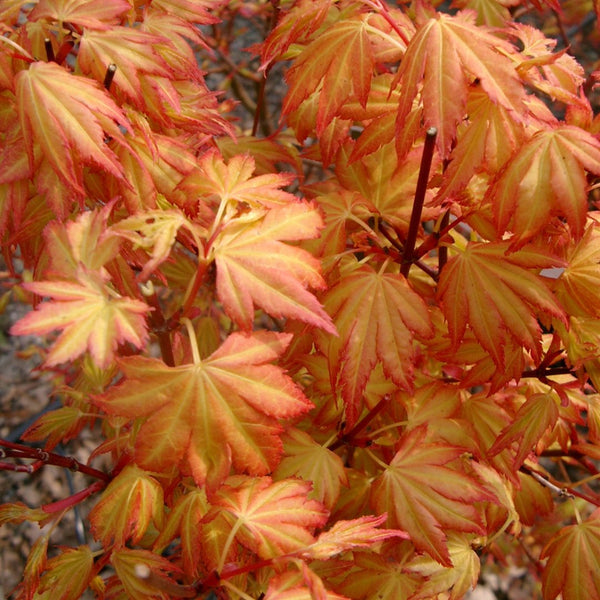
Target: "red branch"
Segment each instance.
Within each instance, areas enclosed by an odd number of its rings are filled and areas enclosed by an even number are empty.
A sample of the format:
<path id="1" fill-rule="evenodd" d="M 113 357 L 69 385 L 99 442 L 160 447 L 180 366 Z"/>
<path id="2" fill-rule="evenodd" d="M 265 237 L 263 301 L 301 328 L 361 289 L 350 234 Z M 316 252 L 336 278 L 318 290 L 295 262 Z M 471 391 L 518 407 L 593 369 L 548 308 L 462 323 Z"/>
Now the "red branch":
<path id="1" fill-rule="evenodd" d="M 21 444 L 15 443 L 0 439 L 0 446 L 4 449 L 0 452 L 0 456 L 6 458 L 17 458 L 38 461 L 45 464 L 62 467 L 74 471 L 79 471 L 107 483 L 112 480 L 112 476 L 104 472 L 88 466 L 71 457 L 67 457 L 38 448 L 34 448 Z M 40 467 L 29 465 L 30 468 L 25 467 L 25 471 L 32 472 L 31 469 L 36 470 Z M 19 469 L 7 469 L 10 470 L 21 470 Z M 1 462 L 0 468 L 3 468 Z"/>

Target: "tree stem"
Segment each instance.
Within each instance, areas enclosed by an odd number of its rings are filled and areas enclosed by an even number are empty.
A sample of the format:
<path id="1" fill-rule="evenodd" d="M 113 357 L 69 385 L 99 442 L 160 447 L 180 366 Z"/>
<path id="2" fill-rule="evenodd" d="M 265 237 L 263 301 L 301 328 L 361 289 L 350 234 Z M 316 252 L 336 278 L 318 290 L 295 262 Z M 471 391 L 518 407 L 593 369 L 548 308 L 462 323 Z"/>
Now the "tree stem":
<path id="1" fill-rule="evenodd" d="M 414 258 L 414 251 L 419 228 L 421 221 L 421 217 L 432 161 L 437 131 L 436 127 L 432 127 L 427 130 L 415 196 L 407 238 L 403 253 L 401 269 L 401 274 L 407 278 Z"/>

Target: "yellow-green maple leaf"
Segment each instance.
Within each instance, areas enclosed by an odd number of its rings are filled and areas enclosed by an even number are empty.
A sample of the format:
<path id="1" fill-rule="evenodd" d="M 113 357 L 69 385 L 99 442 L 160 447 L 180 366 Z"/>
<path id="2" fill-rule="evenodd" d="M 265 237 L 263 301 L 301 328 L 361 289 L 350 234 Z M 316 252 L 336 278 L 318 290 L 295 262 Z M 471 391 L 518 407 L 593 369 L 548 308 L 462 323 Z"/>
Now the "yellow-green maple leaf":
<path id="1" fill-rule="evenodd" d="M 171 572 L 179 573 L 180 569 L 167 558 L 146 550 L 121 548 L 112 552 L 110 558 L 111 563 L 129 598 L 133 600 L 163 600 L 174 597 L 189 597 L 189 590 L 184 590 L 167 574 Z"/>
<path id="2" fill-rule="evenodd" d="M 77 548 L 66 548 L 58 555 L 50 559 L 46 565 L 46 570 L 41 579 L 37 594 L 43 594 L 50 591 L 52 599 L 59 600 L 76 600 L 81 597 L 94 575 L 93 571 L 94 561 L 90 546 L 81 546 Z"/>
<path id="3" fill-rule="evenodd" d="M 570 315 L 578 317 L 600 318 L 600 299 L 597 291 L 600 287 L 600 230 L 597 224 L 591 224 L 586 230 L 583 237 L 568 254 L 568 265 L 557 281 L 555 292 L 558 298 Z"/>
<path id="4" fill-rule="evenodd" d="M 329 509 L 334 506 L 339 496 L 341 485 L 347 485 L 347 479 L 342 460 L 339 456 L 314 440 L 308 433 L 296 428 L 291 428 L 283 435 L 284 451 L 284 457 L 280 463 L 274 475 L 275 479 L 282 479 L 287 477 L 296 476 L 312 483 L 313 487 L 310 497 L 320 501 Z"/>
<path id="5" fill-rule="evenodd" d="M 118 548 L 124 546 L 125 542 L 130 541 L 134 544 L 139 543 L 152 521 L 158 527 L 162 526 L 163 514 L 163 491 L 158 481 L 149 474 L 135 465 L 128 465 L 114 478 L 102 493 L 102 497 L 89 514 L 89 519 L 94 537 L 106 547 L 113 545 Z"/>

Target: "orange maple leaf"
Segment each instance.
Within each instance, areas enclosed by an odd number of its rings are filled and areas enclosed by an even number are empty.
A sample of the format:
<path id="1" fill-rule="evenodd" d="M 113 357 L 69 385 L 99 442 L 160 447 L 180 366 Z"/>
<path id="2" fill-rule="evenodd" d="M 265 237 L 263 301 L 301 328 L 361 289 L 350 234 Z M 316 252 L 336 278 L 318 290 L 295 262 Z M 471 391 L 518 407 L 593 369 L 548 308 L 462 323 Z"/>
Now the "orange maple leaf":
<path id="1" fill-rule="evenodd" d="M 264 559 L 270 558 L 293 552 L 309 546 L 315 541 L 314 530 L 324 525 L 328 516 L 328 512 L 321 503 L 307 498 L 312 484 L 300 480 L 290 479 L 274 482 L 269 477 L 253 478 L 242 476 L 233 476 L 219 490 L 213 503 L 214 509 L 212 513 L 222 514 L 238 542 Z M 222 554 L 227 554 L 227 548 Z"/>
<path id="2" fill-rule="evenodd" d="M 401 530 L 378 529 L 379 526 L 387 520 L 387 514 L 377 516 L 365 516 L 350 520 L 339 520 L 328 530 L 320 534 L 315 542 L 306 550 L 305 554 L 312 559 L 325 560 L 330 558 L 347 550 L 366 549 L 377 543 L 390 538 L 398 538 L 409 539 L 409 534 Z"/>
<path id="3" fill-rule="evenodd" d="M 538 312 L 564 320 L 564 312 L 542 278 L 533 270 L 562 265 L 562 261 L 545 252 L 529 247 L 509 254 L 510 241 L 484 243 L 470 242 L 463 251 L 451 258 L 441 273 L 438 292 L 454 345 L 463 339 L 468 324 L 482 347 L 491 355 L 498 366 L 504 366 L 505 358 L 502 349 L 509 337 L 528 349 L 537 362 L 541 353 L 541 330 L 536 317 Z"/>
<path id="4" fill-rule="evenodd" d="M 282 452 L 280 419 L 295 417 L 304 413 L 312 406 L 292 380 L 280 368 L 269 364 L 284 352 L 292 336 L 267 332 L 258 332 L 248 335 L 234 333 L 209 357 L 196 363 L 170 367 L 159 360 L 141 357 L 128 357 L 119 361 L 125 376 L 125 381 L 93 401 L 108 413 L 133 418 L 146 417 L 135 440 L 135 457 L 138 464 L 147 470 L 168 473 L 179 467 L 191 472 L 198 485 L 206 485 L 212 492 L 226 478 L 231 466 L 254 475 L 264 475 L 275 469 Z"/>
<path id="5" fill-rule="evenodd" d="M 589 133 L 577 126 L 562 125 L 537 132 L 521 147 L 495 181 L 490 190 L 497 231 L 501 236 L 508 228 L 515 234 L 512 249 L 520 247 L 539 233 L 547 226 L 551 216 L 557 215 L 565 218 L 576 238 L 582 237 L 587 217 L 587 187 L 586 170 L 600 176 L 600 142 Z"/>
<path id="6" fill-rule="evenodd" d="M 199 535 L 202 526 L 201 521 L 208 511 L 209 507 L 204 490 L 194 488 L 179 497 L 169 512 L 163 527 L 153 546 L 154 551 L 160 554 L 174 539 L 179 538 L 182 559 L 185 572 L 199 574 L 202 567 L 200 559 L 202 540 Z"/>
<path id="7" fill-rule="evenodd" d="M 463 129 L 459 129 L 456 144 L 451 154 L 451 162 L 444 174 L 441 187 L 437 194 L 437 200 L 455 196 L 463 191 L 466 185 L 474 174 L 482 171 L 494 174 L 508 161 L 525 137 L 524 127 L 513 119 L 505 108 L 493 102 L 482 88 L 478 86 L 470 91 L 467 102 L 467 112 L 469 116 L 469 124 Z"/>
<path id="8" fill-rule="evenodd" d="M 270 579 L 268 588 L 264 596 L 264 600 L 350 600 L 350 598 L 327 590 L 324 583 L 320 577 L 307 566 L 304 562 L 299 561 L 295 563 L 299 570 L 294 572 L 290 570 L 276 575 Z"/>
<path id="9" fill-rule="evenodd" d="M 34 311 L 29 313 L 11 328 L 11 335 L 43 335 L 58 329 L 63 330 L 49 352 L 45 363 L 50 366 L 73 360 L 88 350 L 100 367 L 107 367 L 112 363 L 119 344 L 129 342 L 138 348 L 144 347 L 148 337 L 144 316 L 150 309 L 144 302 L 128 297 L 121 296 L 102 282 L 82 275 L 80 282 L 58 281 L 45 281 L 22 284 L 24 288 L 41 296 L 49 296 L 54 300 L 44 302 Z"/>
<path id="10" fill-rule="evenodd" d="M 70 23 L 77 26 L 101 30 L 106 30 L 117 23 L 121 14 L 131 9 L 130 3 L 125 0 L 103 0 L 99 2 L 95 0 L 40 0 L 28 16 L 28 21 L 35 21 L 41 19 Z"/>
<path id="11" fill-rule="evenodd" d="M 316 124 L 317 131 L 320 135 L 349 99 L 357 98 L 363 107 L 366 105 L 374 67 L 374 58 L 372 44 L 365 21 L 360 17 L 340 20 L 327 29 L 306 46 L 286 74 L 289 90 L 283 105 L 283 113 L 287 114 L 295 110 L 315 91 L 322 91 L 319 96 Z"/>
<path id="12" fill-rule="evenodd" d="M 532 450 L 547 429 L 554 426 L 559 416 L 558 399 L 553 393 L 539 393 L 531 396 L 518 410 L 511 424 L 505 427 L 488 452 L 492 456 L 497 454 L 505 448 L 510 448 L 516 441 L 517 450 L 514 456 L 514 471 L 518 470 L 527 456 Z"/>
<path id="13" fill-rule="evenodd" d="M 531 26 L 521 23 L 511 23 L 510 33 L 516 36 L 523 46 L 520 55 L 524 59 L 516 67 L 518 72 L 523 78 L 526 83 L 547 94 L 553 101 L 557 100 L 569 104 L 581 104 L 582 99 L 579 93 L 582 85 L 585 81 L 585 71 L 575 58 L 569 54 L 566 48 L 553 54 L 552 51 L 558 43 L 556 39 L 546 38 L 543 32 Z"/>
<path id="14" fill-rule="evenodd" d="M 54 63 L 38 62 L 30 65 L 29 69 L 20 71 L 15 78 L 18 113 L 29 157 L 30 169 L 34 164 L 34 144 L 38 144 L 45 158 L 59 178 L 74 191 L 83 196 L 82 165 L 92 165 L 123 179 L 123 169 L 114 153 L 105 142 L 106 136 L 125 144 L 120 128 L 130 129 L 124 114 L 99 84 L 85 77 L 70 74 L 67 70 Z"/>
<path id="15" fill-rule="evenodd" d="M 485 26 L 476 26 L 476 13 L 472 11 L 463 11 L 453 16 L 439 13 L 424 23 L 411 40 L 394 80 L 402 86 L 397 117 L 397 127 L 402 130 L 406 118 L 413 108 L 413 103 L 422 82 L 422 100 L 424 120 L 424 128 L 435 127 L 438 131 L 437 146 L 443 158 L 447 158 L 459 124 L 465 116 L 465 108 L 469 86 L 474 78 L 478 78 L 482 87 L 492 101 L 507 109 L 515 121 L 522 121 L 526 112 L 523 105 L 525 93 L 512 62 L 507 55 L 514 51 L 511 45 L 492 34 Z"/>
<path id="16" fill-rule="evenodd" d="M 115 26 L 106 31 L 90 30 L 85 30 L 81 38 L 78 56 L 78 65 L 84 73 L 90 74 L 98 81 L 104 81 L 109 64 L 115 64 L 117 68 L 113 81 L 115 91 L 123 95 L 137 106 L 145 107 L 144 99 L 140 84 L 140 74 L 149 74 L 157 76 L 169 77 L 170 73 L 168 66 L 155 49 L 156 44 L 168 43 L 167 39 L 150 33 L 129 27 Z"/>
<path id="17" fill-rule="evenodd" d="M 200 198 L 205 202 L 218 206 L 218 212 L 214 223 L 222 223 L 221 215 L 228 217 L 235 215 L 241 204 L 255 209 L 279 207 L 298 201 L 296 197 L 280 188 L 292 183 L 294 175 L 282 173 L 271 173 L 253 176 L 255 169 L 255 159 L 250 155 L 235 155 L 226 162 L 217 152 L 209 152 L 200 159 L 200 166 L 187 176 L 180 186 L 189 193 Z"/>
<path id="18" fill-rule="evenodd" d="M 378 273 L 368 265 L 361 265 L 342 277 L 327 293 L 324 299 L 326 310 L 333 316 L 335 325 L 339 332 L 339 338 L 328 337 L 320 339 L 319 345 L 329 357 L 331 374 L 333 381 L 339 380 L 343 398 L 346 404 L 346 417 L 348 426 L 353 425 L 360 413 L 362 396 L 372 371 L 377 362 L 381 361 L 385 375 L 403 389 L 412 389 L 414 365 L 416 355 L 413 340 L 414 334 L 424 338 L 432 336 L 433 332 L 426 304 L 410 286 L 402 275 L 393 273 Z"/>
<path id="19" fill-rule="evenodd" d="M 320 290 L 326 285 L 320 273 L 320 262 L 305 250 L 281 242 L 308 239 L 317 237 L 323 222 L 316 206 L 305 202 L 295 202 L 283 207 L 272 208 L 260 222 L 245 223 L 242 219 L 231 221 L 214 243 L 212 250 L 217 269 L 217 294 L 226 311 L 240 328 L 249 330 L 253 324 L 255 303 L 272 316 L 293 318 L 323 329 L 330 333 L 335 333 L 335 329 L 329 317 L 313 294 L 306 290 L 307 285 Z"/>
<path id="20" fill-rule="evenodd" d="M 483 534 L 481 515 L 473 504 L 474 502 L 493 499 L 480 482 L 464 472 L 459 461 L 453 462 L 463 454 L 464 448 L 441 442 L 427 441 L 427 426 L 421 426 L 403 436 L 396 454 L 384 472 L 374 481 L 371 492 L 372 503 L 378 512 L 388 512 L 388 525 L 407 531 L 416 548 L 426 552 L 443 565 L 452 566 L 447 541 L 448 530 Z"/>
<path id="21" fill-rule="evenodd" d="M 588 600 L 596 597 L 600 588 L 600 510 L 596 510 L 586 521 L 561 529 L 548 543 L 542 551 L 540 559 L 549 559 L 543 571 L 542 580 L 543 594 L 544 600 L 552 600 L 562 593 L 564 600 Z"/>
<path id="22" fill-rule="evenodd" d="M 161 10 L 168 14 L 173 15 L 187 22 L 199 24 L 210 24 L 219 22 L 219 18 L 211 13 L 219 8 L 219 4 L 223 4 L 223 0 L 153 0 L 151 8 Z"/>
<path id="23" fill-rule="evenodd" d="M 570 315 L 581 317 L 587 316 L 596 318 L 600 317 L 600 301 L 596 290 L 600 288 L 600 227 L 596 224 L 592 224 L 586 230 L 582 238 L 568 253 L 568 266 L 557 280 L 555 292 L 558 298 Z"/>

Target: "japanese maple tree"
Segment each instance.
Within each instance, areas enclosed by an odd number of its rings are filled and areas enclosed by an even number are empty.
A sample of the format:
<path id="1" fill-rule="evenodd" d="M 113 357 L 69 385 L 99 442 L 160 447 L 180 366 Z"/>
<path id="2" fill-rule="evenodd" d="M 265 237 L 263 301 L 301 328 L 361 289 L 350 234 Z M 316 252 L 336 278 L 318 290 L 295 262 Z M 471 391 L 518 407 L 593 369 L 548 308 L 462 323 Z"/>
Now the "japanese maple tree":
<path id="1" fill-rule="evenodd" d="M 52 375 L 54 404 L 17 441 L 0 440 L 0 470 L 32 473 L 43 467 L 79 470 L 89 485 L 41 507 L 12 502 L 0 506 L 0 523 L 49 523 L 31 549 L 15 600 L 73 600 L 91 592 L 105 599 L 232 598 L 284 599 L 462 599 L 486 568 L 525 567 L 543 600 L 600 599 L 600 212 L 600 110 L 595 89 L 600 76 L 582 43 L 599 42 L 597 1 L 521 0 L 246 0 L 0 0 L 0 245 L 5 263 L 3 304 L 14 297 L 33 306 L 9 331 L 11 335 L 35 335 L 43 370 Z M 57 547 L 53 537 L 68 512 L 86 506 L 87 544 Z M 89 427 L 97 444 L 86 464 L 64 454 Z M 255 35 L 242 55 L 233 49 L 244 29 Z"/>

